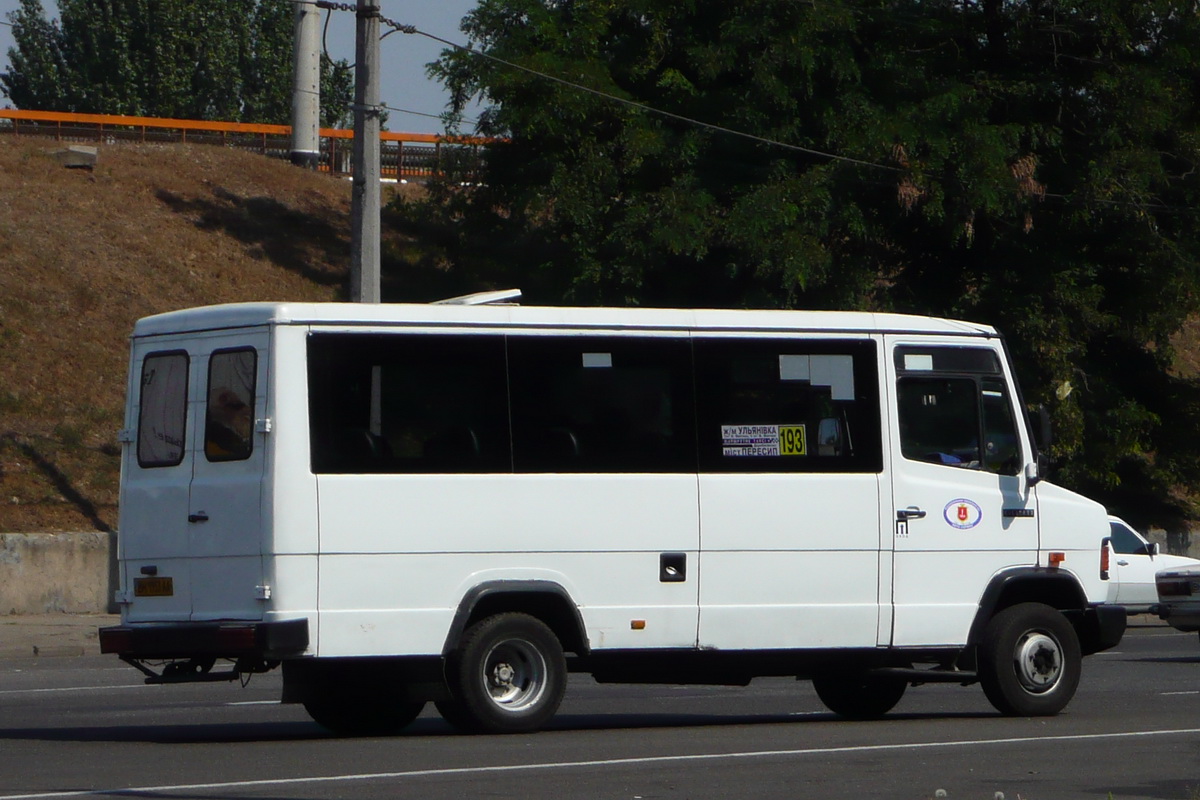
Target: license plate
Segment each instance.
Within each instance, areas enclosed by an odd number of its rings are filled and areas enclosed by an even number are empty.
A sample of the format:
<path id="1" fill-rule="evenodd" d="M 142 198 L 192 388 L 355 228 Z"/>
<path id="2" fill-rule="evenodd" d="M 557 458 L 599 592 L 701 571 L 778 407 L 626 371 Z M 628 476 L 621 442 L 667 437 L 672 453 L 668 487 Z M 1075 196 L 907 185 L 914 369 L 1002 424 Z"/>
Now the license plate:
<path id="1" fill-rule="evenodd" d="M 173 596 L 173 579 L 169 577 L 146 577 L 134 579 L 134 594 L 138 597 L 168 597 Z"/>

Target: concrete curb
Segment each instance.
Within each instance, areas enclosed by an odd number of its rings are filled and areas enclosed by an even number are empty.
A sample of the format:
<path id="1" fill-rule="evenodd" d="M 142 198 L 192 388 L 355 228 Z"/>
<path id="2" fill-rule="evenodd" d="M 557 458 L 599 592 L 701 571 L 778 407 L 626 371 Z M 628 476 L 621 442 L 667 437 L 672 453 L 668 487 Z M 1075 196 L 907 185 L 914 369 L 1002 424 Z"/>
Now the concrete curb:
<path id="1" fill-rule="evenodd" d="M 98 628 L 119 624 L 120 616 L 108 614 L 36 614 L 0 616 L 0 659 L 52 657 L 75 657 L 100 654 Z"/>

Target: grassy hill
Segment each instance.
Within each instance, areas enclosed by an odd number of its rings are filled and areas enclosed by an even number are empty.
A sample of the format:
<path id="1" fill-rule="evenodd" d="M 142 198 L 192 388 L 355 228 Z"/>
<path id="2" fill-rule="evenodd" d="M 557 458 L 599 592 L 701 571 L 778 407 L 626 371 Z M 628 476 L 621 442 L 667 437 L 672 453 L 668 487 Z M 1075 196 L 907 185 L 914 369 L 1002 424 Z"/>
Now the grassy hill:
<path id="1" fill-rule="evenodd" d="M 350 184 L 254 154 L 209 146 L 115 145 L 101 148 L 95 171 L 62 168 L 51 154 L 63 146 L 51 140 L 0 138 L 0 532 L 99 530 L 117 527 L 119 451 L 115 436 L 122 425 L 129 334 L 137 317 L 190 306 L 249 300 L 324 301 L 344 298 L 350 251 Z M 392 259 L 404 243 L 389 242 Z"/>

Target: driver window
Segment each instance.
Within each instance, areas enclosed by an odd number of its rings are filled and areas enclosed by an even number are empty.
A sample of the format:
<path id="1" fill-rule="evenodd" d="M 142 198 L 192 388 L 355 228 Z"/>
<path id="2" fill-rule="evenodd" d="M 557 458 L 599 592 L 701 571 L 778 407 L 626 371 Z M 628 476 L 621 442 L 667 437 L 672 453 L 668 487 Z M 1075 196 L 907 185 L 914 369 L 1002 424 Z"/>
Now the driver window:
<path id="1" fill-rule="evenodd" d="M 901 447 L 904 457 L 908 459 L 965 468 L 978 468 L 980 464 L 978 405 L 975 380 L 968 378 L 921 378 L 902 378 L 898 388 Z"/>
<path id="2" fill-rule="evenodd" d="M 901 377 L 898 388 L 901 452 L 907 459 L 970 469 L 979 469 L 1002 475 L 1017 475 L 1021 466 L 1021 454 L 1017 429 L 1005 382 L 1001 378 L 947 377 Z"/>
<path id="3" fill-rule="evenodd" d="M 1147 549 L 1145 543 L 1131 531 L 1123 526 L 1116 523 L 1110 523 L 1111 541 L 1114 552 L 1119 554 L 1140 555 L 1147 555 Z"/>

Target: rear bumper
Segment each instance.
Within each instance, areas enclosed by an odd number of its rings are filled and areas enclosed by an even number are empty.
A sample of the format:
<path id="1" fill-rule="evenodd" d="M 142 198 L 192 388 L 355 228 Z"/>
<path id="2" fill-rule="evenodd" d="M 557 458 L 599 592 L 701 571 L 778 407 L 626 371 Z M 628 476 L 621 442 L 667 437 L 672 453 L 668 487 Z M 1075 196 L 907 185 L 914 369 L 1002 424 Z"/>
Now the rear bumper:
<path id="1" fill-rule="evenodd" d="M 136 623 L 98 629 L 101 653 L 113 653 L 130 659 L 187 659 L 199 657 L 209 657 L 237 659 L 246 656 L 258 656 L 264 659 L 275 660 L 303 654 L 309 645 L 308 620 L 304 618 L 275 622 L 244 622 L 222 621 L 186 623 Z"/>

